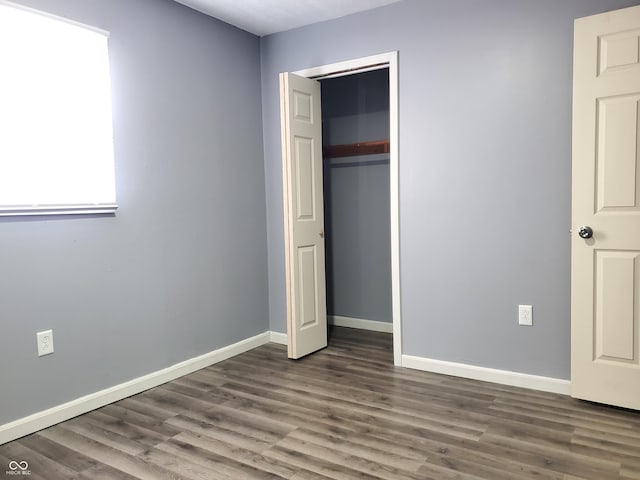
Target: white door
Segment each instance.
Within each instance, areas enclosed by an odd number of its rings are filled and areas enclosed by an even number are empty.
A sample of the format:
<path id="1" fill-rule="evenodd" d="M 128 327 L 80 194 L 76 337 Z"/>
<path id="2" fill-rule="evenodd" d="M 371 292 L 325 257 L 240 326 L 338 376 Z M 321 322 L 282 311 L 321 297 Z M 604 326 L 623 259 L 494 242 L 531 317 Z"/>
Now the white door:
<path id="1" fill-rule="evenodd" d="M 320 86 L 319 82 L 288 73 L 281 73 L 280 79 L 283 167 L 283 194 L 285 217 L 285 247 L 288 357 L 296 359 L 327 346 L 325 263 L 323 193 L 322 144 Z"/>
<path id="2" fill-rule="evenodd" d="M 574 53 L 572 231 L 572 395 L 578 398 L 636 409 L 640 408 L 640 84 L 640 6 L 575 20 Z"/>

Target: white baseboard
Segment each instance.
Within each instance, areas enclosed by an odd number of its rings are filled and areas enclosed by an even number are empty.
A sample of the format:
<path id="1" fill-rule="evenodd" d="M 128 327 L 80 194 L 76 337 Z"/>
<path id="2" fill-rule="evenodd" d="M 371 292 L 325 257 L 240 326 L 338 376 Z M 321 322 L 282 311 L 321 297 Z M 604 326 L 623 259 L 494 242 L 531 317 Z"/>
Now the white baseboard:
<path id="1" fill-rule="evenodd" d="M 334 316 L 328 315 L 327 318 L 330 325 L 360 329 L 388 333 L 393 333 L 393 324 L 390 322 L 375 321 L 341 316 Z"/>
<path id="2" fill-rule="evenodd" d="M 283 333 L 271 331 L 270 334 L 270 342 L 278 344 L 287 345 L 288 343 L 288 338 L 286 333 Z"/>
<path id="3" fill-rule="evenodd" d="M 472 379 L 519 387 L 560 394 L 569 395 L 571 391 L 570 386 L 570 381 L 566 380 L 502 370 L 432 359 L 407 355 L 402 355 L 402 367 Z"/>
<path id="4" fill-rule="evenodd" d="M 266 332 L 191 359 L 176 364 L 161 370 L 85 396 L 0 426 L 0 445 L 128 397 L 201 369 L 270 342 L 287 344 L 287 334 L 278 332 Z M 570 394 L 570 382 L 566 380 L 494 369 L 407 355 L 402 355 L 402 367 L 438 373 L 561 394 Z M 371 327 L 390 329 L 385 322 L 370 321 L 345 317 L 331 317 L 330 324 L 379 331 Z"/>
<path id="5" fill-rule="evenodd" d="M 125 398 L 214 364 L 267 343 L 271 340 L 271 332 L 266 332 L 233 344 L 176 364 L 161 370 L 131 380 L 109 388 L 96 392 L 0 426 L 0 445 L 10 441 L 35 432 Z"/>

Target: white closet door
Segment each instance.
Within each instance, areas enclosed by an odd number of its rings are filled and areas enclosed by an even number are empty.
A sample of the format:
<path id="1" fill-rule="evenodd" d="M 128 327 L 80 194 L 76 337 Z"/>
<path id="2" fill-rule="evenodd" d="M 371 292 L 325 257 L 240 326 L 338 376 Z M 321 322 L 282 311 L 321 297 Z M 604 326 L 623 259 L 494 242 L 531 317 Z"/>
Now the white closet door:
<path id="1" fill-rule="evenodd" d="M 285 224 L 286 291 L 288 342 L 288 357 L 296 359 L 327 346 L 327 334 L 324 229 L 321 108 L 319 82 L 284 72 L 280 77 L 283 166 L 283 185 Z"/>

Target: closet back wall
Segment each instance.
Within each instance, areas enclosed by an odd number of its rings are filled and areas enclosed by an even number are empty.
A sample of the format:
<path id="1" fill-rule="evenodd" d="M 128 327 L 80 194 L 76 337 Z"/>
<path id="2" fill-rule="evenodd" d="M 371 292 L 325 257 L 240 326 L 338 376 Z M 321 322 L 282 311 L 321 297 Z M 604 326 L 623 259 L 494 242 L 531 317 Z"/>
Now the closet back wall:
<path id="1" fill-rule="evenodd" d="M 327 292 L 327 314 L 331 315 L 378 321 L 390 322 L 392 318 L 391 294 L 389 154 L 324 159 Z M 389 92 L 388 69 L 374 71 L 342 77 L 322 81 L 323 146 L 389 139 Z"/>
<path id="2" fill-rule="evenodd" d="M 268 330 L 267 273 L 264 174 L 262 148 L 259 38 L 168 0 L 17 0 L 23 4 L 109 31 L 114 117 L 116 184 L 119 209 L 115 217 L 0 219 L 0 425 L 96 391 L 133 379 Z M 36 354 L 36 332 L 50 328 L 54 330 L 55 354 L 39 358 Z"/>

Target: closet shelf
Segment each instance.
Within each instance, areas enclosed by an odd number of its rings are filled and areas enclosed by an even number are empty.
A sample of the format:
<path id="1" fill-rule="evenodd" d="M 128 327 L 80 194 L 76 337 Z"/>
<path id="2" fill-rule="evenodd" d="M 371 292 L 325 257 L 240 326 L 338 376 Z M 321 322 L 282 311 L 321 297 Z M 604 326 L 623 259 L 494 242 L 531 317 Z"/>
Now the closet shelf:
<path id="1" fill-rule="evenodd" d="M 323 158 L 344 157 L 363 155 L 390 153 L 390 140 L 381 140 L 379 141 L 373 141 L 327 146 L 323 146 Z"/>

